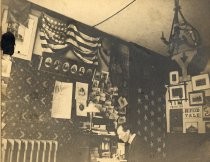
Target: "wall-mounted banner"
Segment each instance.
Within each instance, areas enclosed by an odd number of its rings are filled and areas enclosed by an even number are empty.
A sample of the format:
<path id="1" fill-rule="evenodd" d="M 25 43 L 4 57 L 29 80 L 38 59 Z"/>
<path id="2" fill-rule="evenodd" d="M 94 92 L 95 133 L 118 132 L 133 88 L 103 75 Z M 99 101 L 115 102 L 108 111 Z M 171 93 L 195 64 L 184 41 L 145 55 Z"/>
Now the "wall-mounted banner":
<path id="1" fill-rule="evenodd" d="M 202 106 L 195 106 L 197 107 L 186 108 L 185 107 L 183 111 L 184 115 L 184 118 L 187 119 L 197 119 L 202 118 Z"/>
<path id="2" fill-rule="evenodd" d="M 56 57 L 55 55 L 51 54 L 43 54 L 43 56 L 41 59 L 40 64 L 38 69 L 44 71 L 52 73 L 57 75 L 61 75 L 67 77 L 69 77 L 75 79 L 83 80 L 86 82 L 91 81 L 95 70 L 96 66 L 82 63 L 72 60 L 67 59 L 62 57 Z"/>

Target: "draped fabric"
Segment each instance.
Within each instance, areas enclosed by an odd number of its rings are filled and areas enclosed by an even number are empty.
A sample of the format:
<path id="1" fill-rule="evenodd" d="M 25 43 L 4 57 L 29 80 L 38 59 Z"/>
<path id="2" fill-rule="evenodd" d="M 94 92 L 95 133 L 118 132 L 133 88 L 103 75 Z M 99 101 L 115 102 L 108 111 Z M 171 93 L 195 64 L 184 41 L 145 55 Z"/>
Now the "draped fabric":
<path id="1" fill-rule="evenodd" d="M 144 140 L 150 148 L 150 151 L 149 151 L 152 156 L 150 158 L 164 159 L 166 156 L 166 142 L 165 138 L 166 134 L 166 128 L 165 107 L 165 102 L 164 95 L 154 89 L 147 90 L 143 89 L 145 88 L 139 87 L 137 91 L 136 104 L 137 105 L 136 114 L 137 134 L 143 138 Z"/>
<path id="2" fill-rule="evenodd" d="M 76 56 L 82 61 L 89 64 L 97 64 L 97 56 L 98 50 L 101 45 L 100 38 L 87 35 L 87 34 L 79 30 L 77 26 L 73 23 L 68 24 L 68 23 L 62 21 L 52 17 L 44 13 L 43 13 L 41 17 L 40 37 L 43 50 L 43 52 L 51 53 L 55 53 L 58 49 L 59 50 L 67 48 L 72 48 L 73 51 Z"/>

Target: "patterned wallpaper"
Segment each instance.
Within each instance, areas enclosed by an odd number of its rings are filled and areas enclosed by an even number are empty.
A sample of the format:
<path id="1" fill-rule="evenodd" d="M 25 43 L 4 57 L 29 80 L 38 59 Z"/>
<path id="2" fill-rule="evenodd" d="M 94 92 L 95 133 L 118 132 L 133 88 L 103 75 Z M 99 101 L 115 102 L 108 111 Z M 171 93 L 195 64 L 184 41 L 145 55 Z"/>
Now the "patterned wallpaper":
<path id="1" fill-rule="evenodd" d="M 4 115 L 2 119 L 6 124 L 2 132 L 2 136 L 5 138 L 30 139 L 51 140 L 57 140 L 59 144 L 58 151 L 65 153 L 65 158 L 66 160 L 69 154 L 70 158 L 71 150 L 66 146 L 72 146 L 75 140 L 72 140 L 72 136 L 74 136 L 74 125 L 71 120 L 57 119 L 51 118 L 51 111 L 52 97 L 54 86 L 55 80 L 59 80 L 69 82 L 73 82 L 69 79 L 63 78 L 59 76 L 58 78 L 52 74 L 43 72 L 37 70 L 39 59 L 36 55 L 32 60 L 33 64 L 31 62 L 25 61 L 19 59 L 15 59 L 15 63 L 13 63 L 12 70 L 7 89 L 7 97 L 2 101 L 5 102 Z M 61 159 L 63 154 L 58 154 Z"/>

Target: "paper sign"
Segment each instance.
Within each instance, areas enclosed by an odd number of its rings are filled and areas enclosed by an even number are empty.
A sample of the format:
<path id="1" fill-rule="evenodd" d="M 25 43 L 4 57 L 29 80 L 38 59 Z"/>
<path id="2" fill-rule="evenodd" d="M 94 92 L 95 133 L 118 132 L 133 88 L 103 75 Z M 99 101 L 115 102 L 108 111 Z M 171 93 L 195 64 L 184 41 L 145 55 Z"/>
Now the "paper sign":
<path id="1" fill-rule="evenodd" d="M 72 99 L 72 94 L 73 84 L 71 83 L 69 83 L 57 81 L 55 83 L 54 93 L 53 94 L 52 111 L 51 117 L 56 118 L 70 119 L 71 117 Z"/>

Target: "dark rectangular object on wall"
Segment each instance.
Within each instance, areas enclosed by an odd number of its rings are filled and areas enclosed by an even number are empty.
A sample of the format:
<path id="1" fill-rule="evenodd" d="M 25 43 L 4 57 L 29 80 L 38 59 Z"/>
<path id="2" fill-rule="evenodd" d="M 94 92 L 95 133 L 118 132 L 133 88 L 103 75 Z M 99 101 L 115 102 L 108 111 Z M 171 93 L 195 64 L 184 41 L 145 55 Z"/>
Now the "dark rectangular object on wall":
<path id="1" fill-rule="evenodd" d="M 182 133 L 183 131 L 183 114 L 182 109 L 173 109 L 171 110 L 170 111 L 170 119 L 169 117 L 170 123 L 170 131 L 171 133 L 175 133 L 177 132 Z"/>

